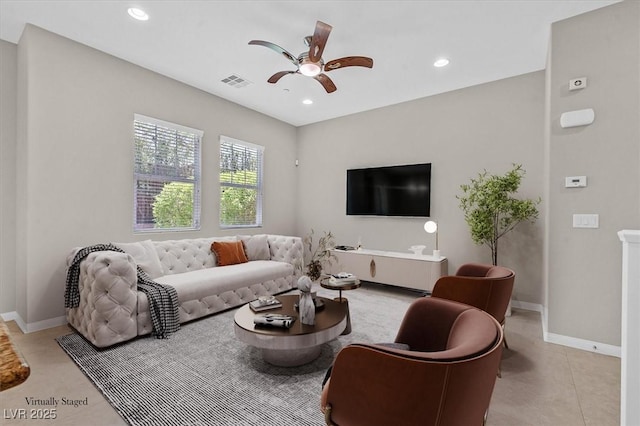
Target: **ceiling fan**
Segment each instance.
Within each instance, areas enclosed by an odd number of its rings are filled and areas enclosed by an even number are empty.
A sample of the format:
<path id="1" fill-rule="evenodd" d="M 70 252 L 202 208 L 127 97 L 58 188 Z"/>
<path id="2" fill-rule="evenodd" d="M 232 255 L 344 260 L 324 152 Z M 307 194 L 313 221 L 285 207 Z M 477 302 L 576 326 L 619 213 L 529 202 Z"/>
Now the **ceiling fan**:
<path id="1" fill-rule="evenodd" d="M 281 47 L 268 41 L 256 40 L 252 40 L 247 44 L 263 46 L 269 48 L 282 55 L 296 66 L 298 70 L 292 71 L 282 71 L 278 72 L 269 78 L 268 82 L 274 84 L 280 80 L 283 76 L 290 74 L 301 74 L 315 79 L 323 86 L 327 93 L 332 93 L 337 89 L 333 81 L 322 71 L 327 72 L 351 66 L 356 66 L 372 68 L 373 64 L 373 60 L 369 57 L 357 56 L 349 56 L 329 61 L 325 63 L 322 56 L 327 40 L 333 27 L 321 21 L 317 21 L 313 36 L 306 36 L 304 39 L 305 44 L 309 46 L 309 50 L 301 53 L 297 58 Z"/>

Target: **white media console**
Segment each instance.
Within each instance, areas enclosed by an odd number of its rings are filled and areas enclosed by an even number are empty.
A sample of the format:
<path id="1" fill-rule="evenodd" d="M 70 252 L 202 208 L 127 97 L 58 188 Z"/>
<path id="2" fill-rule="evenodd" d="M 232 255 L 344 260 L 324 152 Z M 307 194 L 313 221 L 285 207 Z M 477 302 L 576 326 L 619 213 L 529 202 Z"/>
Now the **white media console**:
<path id="1" fill-rule="evenodd" d="M 445 257 L 436 257 L 429 255 L 419 255 L 408 253 L 362 249 L 356 250 L 331 250 L 332 254 L 336 256 L 337 260 L 330 268 L 330 273 L 347 272 L 354 274 L 361 280 L 374 282 L 431 292 L 437 279 L 448 274 L 448 263 Z"/>

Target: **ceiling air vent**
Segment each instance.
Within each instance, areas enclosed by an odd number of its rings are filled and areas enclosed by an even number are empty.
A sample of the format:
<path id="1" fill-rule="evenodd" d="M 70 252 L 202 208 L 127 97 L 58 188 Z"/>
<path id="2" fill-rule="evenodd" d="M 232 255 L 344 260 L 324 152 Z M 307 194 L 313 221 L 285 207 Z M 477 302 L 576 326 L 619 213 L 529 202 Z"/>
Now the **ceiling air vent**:
<path id="1" fill-rule="evenodd" d="M 224 83 L 236 88 L 241 88 L 246 86 L 252 83 L 251 81 L 247 80 L 236 75 L 232 75 L 228 77 L 221 80 Z"/>

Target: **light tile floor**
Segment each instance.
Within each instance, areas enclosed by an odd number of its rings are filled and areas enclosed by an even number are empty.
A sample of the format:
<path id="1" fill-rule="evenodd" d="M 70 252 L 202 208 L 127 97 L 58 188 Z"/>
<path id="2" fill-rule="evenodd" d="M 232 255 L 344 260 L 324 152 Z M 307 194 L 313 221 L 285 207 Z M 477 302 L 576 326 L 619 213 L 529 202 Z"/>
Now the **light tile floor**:
<path id="1" fill-rule="evenodd" d="M 487 422 L 491 426 L 552 425 L 571 426 L 575 425 L 596 426 L 619 425 L 620 359 L 546 343 L 542 339 L 540 313 L 515 309 L 506 322 L 506 334 L 510 348 L 504 351 L 502 363 L 502 378 L 497 379 Z M 46 425 L 122 425 L 126 424 L 101 394 L 57 344 L 54 339 L 71 331 L 70 327 L 64 326 L 24 335 L 14 322 L 8 322 L 8 327 L 16 344 L 31 365 L 31 375 L 25 383 L 0 393 L 1 425 L 41 424 Z M 88 405 L 57 405 L 54 420 L 40 420 L 30 417 L 47 414 L 36 409 L 55 408 L 50 406 L 29 404 L 29 398 L 44 400 L 54 398 L 61 402 L 64 397 L 68 401 L 79 400 Z M 416 297 L 411 295 L 393 294 L 393 297 Z M 22 415 L 27 419 L 14 419 Z"/>
<path id="2" fill-rule="evenodd" d="M 540 313 L 515 309 L 511 317 L 506 320 L 506 335 L 510 349 L 504 350 L 502 364 L 502 378 L 497 380 L 493 395 L 487 425 L 569 425 L 603 426 L 620 424 L 620 358 L 584 351 L 544 342 L 542 336 Z"/>

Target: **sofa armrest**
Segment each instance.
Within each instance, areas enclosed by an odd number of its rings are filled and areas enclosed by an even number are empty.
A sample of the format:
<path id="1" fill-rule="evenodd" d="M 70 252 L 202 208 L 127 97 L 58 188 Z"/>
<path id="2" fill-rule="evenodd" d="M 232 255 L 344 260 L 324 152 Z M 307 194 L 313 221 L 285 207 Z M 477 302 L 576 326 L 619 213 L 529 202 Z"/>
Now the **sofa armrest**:
<path id="1" fill-rule="evenodd" d="M 294 266 L 294 273 L 297 277 L 302 274 L 304 246 L 300 237 L 276 235 L 268 235 L 268 240 L 270 252 L 271 260 L 285 262 Z"/>
<path id="2" fill-rule="evenodd" d="M 67 309 L 67 318 L 70 324 L 97 347 L 105 347 L 137 337 L 137 272 L 136 265 L 131 255 L 112 251 L 97 251 L 89 254 L 80 264 L 79 288 L 80 298 L 79 307 Z"/>

